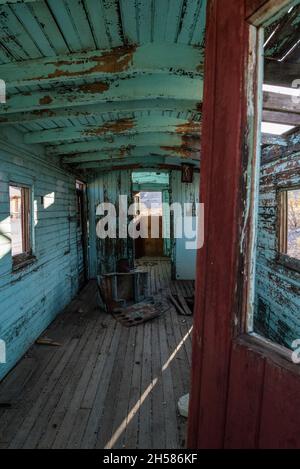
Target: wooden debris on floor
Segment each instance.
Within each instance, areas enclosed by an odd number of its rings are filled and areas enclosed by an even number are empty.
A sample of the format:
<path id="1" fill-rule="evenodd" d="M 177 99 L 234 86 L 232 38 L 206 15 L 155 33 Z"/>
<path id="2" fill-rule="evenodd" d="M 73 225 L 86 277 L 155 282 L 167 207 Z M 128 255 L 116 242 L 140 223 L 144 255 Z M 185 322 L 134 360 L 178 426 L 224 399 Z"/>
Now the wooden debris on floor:
<path id="1" fill-rule="evenodd" d="M 137 303 L 144 300 L 149 295 L 148 272 L 144 270 L 133 270 L 129 272 L 116 272 L 99 276 L 97 278 L 100 297 L 107 311 L 112 312 L 117 307 L 122 306 L 126 307 L 131 303 Z"/>
<path id="2" fill-rule="evenodd" d="M 46 337 L 41 337 L 37 339 L 35 343 L 38 345 L 58 346 L 62 346 L 62 344 L 50 338 Z"/>
<path id="3" fill-rule="evenodd" d="M 171 302 L 175 308 L 178 314 L 185 316 L 191 316 L 193 313 L 193 305 L 194 301 L 193 297 L 185 297 L 181 294 L 175 295 L 177 294 L 169 294 L 169 298 Z"/>
<path id="4" fill-rule="evenodd" d="M 116 320 L 117 320 L 127 327 L 136 326 L 140 324 L 155 318 L 161 315 L 166 309 L 166 305 L 162 304 L 164 303 L 160 301 L 151 300 L 153 301 L 146 301 L 140 302 L 124 308 L 118 308 L 114 309 L 113 314 Z"/>

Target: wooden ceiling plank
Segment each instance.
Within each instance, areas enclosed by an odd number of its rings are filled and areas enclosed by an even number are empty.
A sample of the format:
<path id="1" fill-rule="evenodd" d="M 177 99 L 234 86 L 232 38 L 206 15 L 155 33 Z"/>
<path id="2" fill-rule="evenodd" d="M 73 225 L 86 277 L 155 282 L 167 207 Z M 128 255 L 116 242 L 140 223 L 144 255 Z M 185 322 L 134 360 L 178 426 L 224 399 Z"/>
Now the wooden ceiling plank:
<path id="1" fill-rule="evenodd" d="M 300 126 L 300 113 L 292 113 L 288 112 L 272 111 L 264 110 L 263 113 L 263 121 L 268 122 L 282 124 L 287 125 Z"/>
<path id="2" fill-rule="evenodd" d="M 154 156 L 163 156 L 182 157 L 194 160 L 200 160 L 200 151 L 193 151 L 180 147 L 182 146 L 175 147 L 143 146 L 138 147 L 128 146 L 105 151 L 97 152 L 84 153 L 76 155 L 68 156 L 63 157 L 62 162 L 67 164 L 71 164 L 85 162 L 92 162 L 124 158 L 133 157 L 147 157 L 147 155 Z"/>
<path id="3" fill-rule="evenodd" d="M 45 109 L 67 108 L 76 106 L 107 102 L 108 101 L 128 101 L 134 99 L 155 99 L 161 97 L 167 99 L 202 100 L 203 84 L 201 78 L 192 78 L 188 76 L 164 74 L 157 73 L 141 76 L 135 76 L 131 78 L 122 78 L 107 82 L 102 81 L 80 85 L 72 88 L 64 87 L 49 90 L 18 93 L 13 95 L 8 95 L 6 104 L 3 104 L 0 109 L 0 115 L 11 113 L 38 111 Z"/>
<path id="4" fill-rule="evenodd" d="M 1 79 L 5 80 L 8 90 L 12 87 L 16 87 L 40 85 L 44 86 L 54 83 L 62 84 L 69 81 L 88 79 L 108 79 L 118 74 L 122 76 L 155 72 L 177 75 L 202 76 L 201 55 L 200 49 L 182 44 L 156 44 L 153 43 L 139 46 L 127 46 L 106 50 L 101 50 L 86 52 L 82 52 L 58 56 L 54 58 L 41 58 L 37 60 L 28 60 L 0 65 L 0 73 Z"/>
<path id="5" fill-rule="evenodd" d="M 181 135 L 176 133 L 165 132 L 154 133 L 156 132 L 142 132 L 136 135 L 117 135 L 95 139 L 90 141 L 54 144 L 59 142 L 52 142 L 52 144 L 46 147 L 46 154 L 50 156 L 60 155 L 69 155 L 87 152 L 108 151 L 118 148 L 118 149 L 132 146 L 137 147 L 146 146 L 150 147 L 157 146 L 161 146 L 178 147 L 183 145 L 196 151 L 200 149 L 200 135 L 195 137 L 189 137 L 185 135 Z"/>
<path id="6" fill-rule="evenodd" d="M 21 3 L 21 4 L 24 3 L 33 3 L 39 0 L 0 0 L 0 5 L 5 5 Z"/>
<path id="7" fill-rule="evenodd" d="M 151 117 L 149 118 L 142 118 L 136 119 L 128 118 L 120 119 L 116 121 L 108 121 L 101 125 L 94 126 L 88 125 L 84 125 L 73 127 L 67 127 L 45 130 L 29 132 L 24 135 L 24 142 L 28 144 L 45 143 L 85 139 L 94 139 L 102 136 L 109 135 L 113 136 L 117 134 L 123 134 L 127 135 L 139 133 L 153 132 L 157 133 L 164 132 L 172 132 L 183 135 L 188 134 L 200 134 L 201 128 L 199 123 L 189 122 L 182 119 L 170 118 L 162 116 L 159 120 L 157 116 Z"/>
<path id="8" fill-rule="evenodd" d="M 284 57 L 291 49 L 296 43 L 299 39 L 300 27 L 300 4 L 299 6 L 295 6 L 291 12 L 286 14 L 279 24 L 274 35 L 272 37 L 268 43 L 264 54 L 268 57 L 272 57 L 272 59 L 282 60 Z"/>
<path id="9" fill-rule="evenodd" d="M 299 79 L 300 75 L 300 63 L 298 64 L 266 60 L 265 62 L 264 83 L 276 86 L 293 87 L 293 82 L 296 86 L 295 80 Z"/>
<path id="10" fill-rule="evenodd" d="M 145 168 L 152 167 L 156 167 L 160 165 L 170 165 L 179 166 L 187 160 L 183 158 L 178 158 L 162 156 L 141 156 L 143 157 L 131 158 L 122 158 L 111 161 L 105 161 L 88 162 L 75 164 L 72 166 L 76 169 L 92 169 L 109 170 L 113 168 L 134 167 Z M 199 166 L 199 161 L 190 161 L 197 169 Z"/>
<path id="11" fill-rule="evenodd" d="M 276 111 L 296 113 L 300 113 L 300 98 L 295 96 L 286 95 L 277 93 L 269 92 L 264 92 L 263 99 L 263 110 Z"/>
<path id="12" fill-rule="evenodd" d="M 75 118 L 101 116 L 110 113 L 123 113 L 130 112 L 134 113 L 140 111 L 151 111 L 153 110 L 165 112 L 163 111 L 191 112 L 198 116 L 199 120 L 201 116 L 201 102 L 196 100 L 172 99 L 156 98 L 158 99 L 145 99 L 125 101 L 109 102 L 104 102 L 67 108 L 47 109 L 32 111 L 25 111 L 17 113 L 12 113 L 0 116 L 0 125 L 11 125 L 41 121 L 52 119 L 53 120 L 63 118 Z"/>

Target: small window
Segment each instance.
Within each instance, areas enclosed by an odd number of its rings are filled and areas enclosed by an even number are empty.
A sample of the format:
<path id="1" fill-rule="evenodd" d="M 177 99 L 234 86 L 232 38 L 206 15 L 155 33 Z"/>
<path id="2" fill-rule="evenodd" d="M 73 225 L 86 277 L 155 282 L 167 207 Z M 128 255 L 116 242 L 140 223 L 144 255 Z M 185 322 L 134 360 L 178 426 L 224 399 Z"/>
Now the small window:
<path id="1" fill-rule="evenodd" d="M 31 244 L 30 227 L 31 223 L 30 212 L 30 188 L 14 185 L 9 185 L 10 211 L 11 233 L 11 249 L 14 266 L 24 262 L 31 254 Z"/>
<path id="2" fill-rule="evenodd" d="M 300 187 L 296 188 L 292 188 L 287 190 L 280 191 L 280 253 L 294 259 L 300 260 Z"/>

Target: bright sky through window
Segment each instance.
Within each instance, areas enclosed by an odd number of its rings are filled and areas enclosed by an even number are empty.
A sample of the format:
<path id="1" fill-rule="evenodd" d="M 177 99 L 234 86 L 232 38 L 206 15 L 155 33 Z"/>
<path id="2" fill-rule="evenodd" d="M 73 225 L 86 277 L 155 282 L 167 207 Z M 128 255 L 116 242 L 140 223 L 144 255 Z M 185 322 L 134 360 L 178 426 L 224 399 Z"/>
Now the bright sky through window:
<path id="1" fill-rule="evenodd" d="M 286 95 L 300 97 L 300 88 L 294 87 L 286 87 L 263 84 L 263 91 L 269 92 Z"/>
<path id="2" fill-rule="evenodd" d="M 281 124 L 272 123 L 268 122 L 262 122 L 261 129 L 262 133 L 272 134 L 273 135 L 282 135 L 291 130 L 295 127 L 293 126 Z"/>

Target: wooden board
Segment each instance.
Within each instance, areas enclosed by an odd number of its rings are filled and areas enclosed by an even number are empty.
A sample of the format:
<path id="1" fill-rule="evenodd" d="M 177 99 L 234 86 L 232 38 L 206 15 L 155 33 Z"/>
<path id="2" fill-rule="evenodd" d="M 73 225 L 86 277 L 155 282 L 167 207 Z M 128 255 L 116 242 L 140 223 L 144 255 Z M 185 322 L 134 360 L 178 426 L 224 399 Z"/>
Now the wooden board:
<path id="1" fill-rule="evenodd" d="M 0 394 L 13 405 L 8 409 L 0 409 L 0 448 L 159 448 L 181 448 L 185 439 L 186 420 L 179 417 L 177 410 L 177 399 L 189 389 L 190 351 L 185 347 L 190 337 L 179 348 L 172 360 L 170 358 L 180 343 L 187 327 L 172 307 L 159 318 L 132 328 L 125 328 L 118 324 L 111 315 L 99 310 L 96 299 L 97 283 L 92 281 L 45 332 L 45 336 L 61 343 L 60 347 L 34 345 L 28 352 L 31 358 L 24 358 L 0 385 Z M 164 287 L 166 294 L 170 289 L 170 261 L 166 259 L 156 259 L 156 264 L 148 267 L 153 270 L 153 288 L 160 290 Z M 192 318 L 185 318 L 191 328 Z"/>

